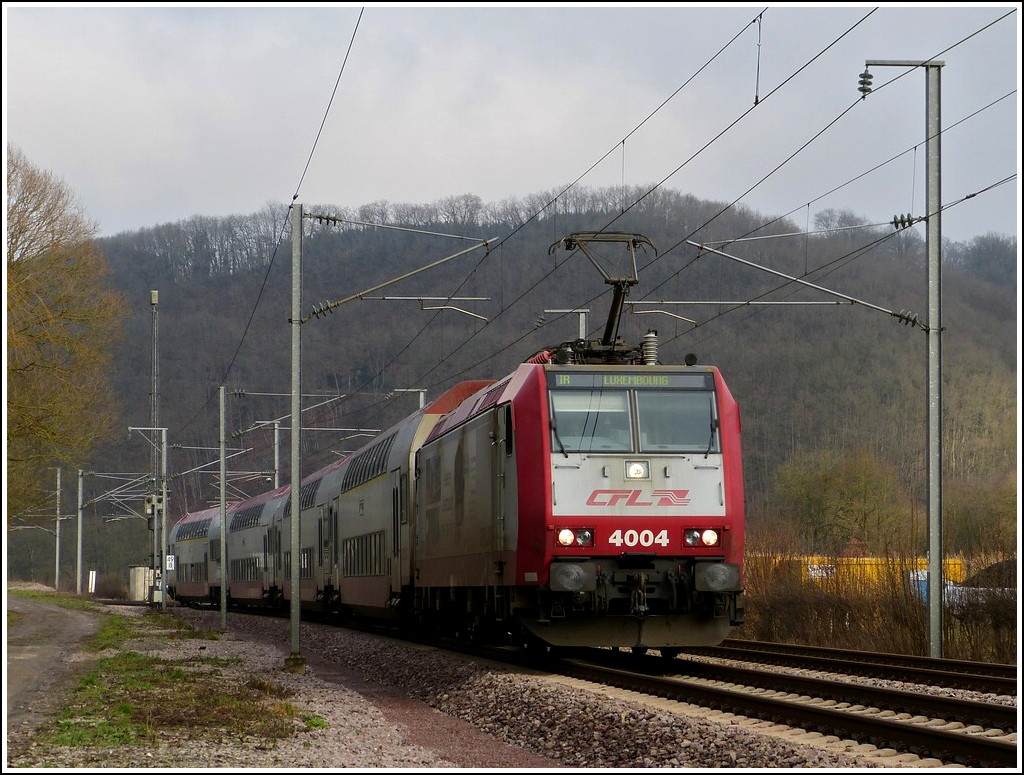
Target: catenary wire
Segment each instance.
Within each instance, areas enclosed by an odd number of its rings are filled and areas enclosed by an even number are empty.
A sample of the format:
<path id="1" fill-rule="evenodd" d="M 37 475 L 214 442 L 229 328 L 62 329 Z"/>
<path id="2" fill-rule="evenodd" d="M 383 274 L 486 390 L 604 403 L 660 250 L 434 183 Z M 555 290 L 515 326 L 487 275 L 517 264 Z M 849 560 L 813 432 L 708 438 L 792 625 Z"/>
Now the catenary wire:
<path id="1" fill-rule="evenodd" d="M 847 112 L 851 109 L 852 109 L 853 105 L 850 106 L 850 107 L 845 110 L 842 114 L 831 122 L 823 129 L 812 138 L 793 154 L 789 157 L 771 172 L 767 175 L 760 181 L 745 192 L 733 202 L 725 208 L 703 224 L 696 229 L 694 230 L 693 235 L 697 232 L 702 228 L 725 212 L 733 206 L 738 202 L 751 191 L 763 182 L 772 174 L 782 167 L 786 163 L 792 159 L 796 154 L 797 153 L 809 144 L 821 134 L 825 131 L 837 121 Z M 457 352 L 476 336 L 484 329 L 479 329 L 479 330 L 464 340 L 462 344 L 458 346 L 455 350 L 449 353 L 448 356 L 437 363 L 426 372 L 425 373 L 420 379 L 416 380 L 417 384 L 422 384 L 423 380 L 423 376 L 424 377 L 432 373 L 436 370 L 447 360 L 456 352 Z M 853 28 L 857 26 L 860 22 L 858 22 L 858 23 L 854 25 L 845 33 L 834 41 L 833 42 L 832 44 L 824 49 L 815 57 L 811 59 L 811 60 L 798 70 L 795 72 L 788 78 L 778 86 L 769 93 L 770 94 L 766 96 L 767 99 L 767 96 L 771 96 L 771 92 L 772 93 L 778 90 L 783 85 L 794 77 L 803 69 L 810 65 L 814 60 L 815 59 L 822 54 L 829 48 L 836 43 L 840 39 L 850 32 Z M 999 21 L 1009 15 L 1010 14 L 1006 14 L 1002 17 L 1001 18 L 994 21 L 982 28 L 974 32 L 962 39 L 956 43 L 948 47 L 938 54 L 935 56 L 940 56 L 941 54 L 946 52 L 968 40 Z M 525 291 L 515 300 L 506 308 L 502 310 L 502 313 L 499 313 L 499 316 L 505 311 L 513 306 L 519 301 L 526 296 L 529 292 L 535 288 L 540 284 L 546 281 L 547 279 L 555 270 L 552 270 L 552 272 L 550 272 L 539 280 L 539 281 Z M 682 165 L 674 171 L 668 176 L 660 183 L 653 187 L 649 191 L 639 198 L 634 203 L 631 207 L 638 203 L 642 200 L 644 196 L 646 196 L 662 185 L 663 185 L 665 181 L 666 181 L 687 163 L 691 160 L 692 160 L 692 156 L 691 159 L 689 159 Z M 473 368 L 476 368 L 481 363 L 485 362 L 490 359 L 484 359 L 484 360 L 476 364 L 474 364 L 453 375 L 449 375 L 447 379 L 449 380 L 454 378 L 460 375 L 465 373 Z M 526 338 L 533 333 L 532 331 L 519 337 L 509 344 L 507 344 L 501 348 L 502 350 L 506 349 L 513 344 L 515 344 L 522 341 L 522 340 Z M 664 253 L 659 254 L 658 259 L 654 259 L 657 260 L 663 257 L 669 252 L 676 247 L 677 247 L 685 241 L 685 237 L 684 240 L 682 240 L 674 245 L 669 250 L 664 252 Z M 598 296 L 596 296 L 588 302 L 584 302 L 583 304 L 577 305 L 575 306 L 585 306 L 589 303 L 593 301 L 597 298 L 603 294 L 598 294 Z M 749 233 L 751 233 L 765 227 L 767 225 L 768 225 L 776 220 L 780 220 L 778 218 L 768 223 L 758 227 L 758 228 Z M 614 219 L 610 222 L 603 228 L 608 228 L 611 224 L 615 222 L 618 218 Z M 858 252 L 859 253 L 855 253 L 853 257 L 847 257 L 847 260 L 851 260 L 857 256 L 861 254 Z M 730 127 L 728 127 L 721 133 L 714 138 L 712 139 L 717 139 L 717 137 L 719 137 L 729 128 L 733 125 L 730 125 Z M 897 80 L 897 78 L 902 77 L 902 75 L 898 76 L 887 83 L 886 85 L 891 82 Z M 961 122 L 966 120 L 971 117 L 971 116 L 967 116 L 959 122 L 956 123 L 961 123 Z M 881 240 L 883 242 L 889 239 L 891 239 L 891 235 L 888 237 L 886 237 Z M 431 318 L 431 321 L 427 321 L 429 322 L 423 327 L 425 328 L 430 325 L 430 322 L 432 322 L 433 318 Z M 422 328 L 421 331 L 415 336 L 417 337 L 424 332 Z M 444 381 L 446 380 L 442 380 L 438 383 L 434 383 L 434 384 L 430 386 L 432 387 L 439 383 Z M 386 371 L 387 366 L 385 366 L 381 371 L 381 374 L 385 369 Z M 643 120 L 645 121 L 649 120 L 650 116 Z M 645 269 L 651 265 L 649 264 L 644 267 L 644 269 Z M 625 210 L 621 213 L 619 217 L 621 217 L 621 215 L 625 213 Z M 868 17 L 866 15 L 863 20 L 862 18 L 861 22 Z M 749 112 L 749 110 L 744 113 L 745 116 Z M 410 343 L 405 349 L 409 349 L 407 347 L 412 345 Z M 741 116 L 737 121 L 744 117 L 742 116 Z M 977 194 L 973 194 L 969 196 L 973 196 Z M 784 216 L 780 216 L 780 218 L 786 217 Z M 406 351 L 403 348 L 402 352 Z M 996 100 L 997 103 L 1000 100 Z M 842 189 L 842 186 L 838 187 Z M 688 267 L 691 264 L 687 264 Z M 652 291 L 647 293 L 650 294 L 648 293 L 654 292 Z M 859 177 L 857 178 L 861 177 L 863 176 L 857 176 Z M 577 179 L 577 183 L 578 181 L 580 179 Z M 1000 99 L 1004 99 L 1005 97 L 1004 98 L 1000 98 Z M 856 101 L 859 102 L 859 99 Z M 979 109 L 979 111 L 976 112 L 981 112 Z M 973 116 L 974 114 L 970 114 Z M 737 122 L 733 122 L 734 124 Z M 635 129 L 632 131 L 636 131 Z M 948 130 L 944 130 L 942 131 L 946 131 Z M 867 174 L 869 173 L 865 173 L 863 174 Z M 844 184 L 842 185 L 846 185 L 848 184 Z M 820 271 L 820 267 L 818 271 Z M 678 275 L 678 271 L 676 274 Z M 725 313 L 721 313 L 719 314 L 723 314 Z M 494 357 L 496 356 L 492 356 L 490 357 Z M 982 109 L 981 110 L 984 110 L 984 108 Z M 474 270 L 472 271 L 475 271 L 475 267 Z M 856 104 L 856 102 L 853 103 Z M 667 99 L 666 102 L 667 104 Z M 664 102 L 663 105 L 665 104 Z M 991 103 L 994 104 L 996 103 Z M 878 165 L 881 166 L 883 165 Z M 460 288 L 462 287 L 461 285 Z"/>
<path id="2" fill-rule="evenodd" d="M 847 113 L 851 108 L 852 110 L 853 105 L 851 105 L 851 106 L 844 110 L 842 114 L 831 122 L 823 129 L 818 133 L 810 140 L 806 143 L 799 149 L 793 154 L 785 161 L 777 167 L 768 175 L 767 175 L 760 181 L 745 192 L 733 202 L 726 207 L 721 210 L 721 211 L 711 218 L 707 220 L 707 221 L 692 232 L 690 236 L 697 233 L 701 228 L 703 228 L 715 219 L 732 207 L 751 191 L 755 188 L 762 183 L 772 174 L 773 174 L 787 162 L 793 158 L 793 156 L 794 156 L 808 144 L 815 139 L 827 129 L 831 126 L 840 118 Z M 960 40 L 945 49 L 937 54 L 932 59 L 936 57 L 940 56 L 958 46 L 964 43 L 983 31 L 987 29 L 1000 21 L 1004 19 L 1012 13 L 1014 13 L 1014 11 L 1010 11 L 1012 12 L 1007 13 L 990 23 L 966 36 Z M 994 101 L 984 108 L 982 108 L 967 116 L 959 121 L 955 124 L 948 128 L 943 130 L 944 132 L 947 131 L 960 123 L 967 120 L 968 119 L 994 105 L 998 102 L 1010 95 L 1008 94 L 1003 97 L 998 99 Z M 673 172 L 673 173 L 668 176 L 658 184 L 650 189 L 651 190 L 643 195 L 646 196 L 657 188 L 664 184 L 665 180 L 666 181 L 680 169 L 687 163 L 691 160 L 687 160 L 687 162 L 686 162 L 674 171 Z M 659 254 L 658 257 L 654 260 L 658 260 L 662 258 L 674 249 L 685 242 L 685 239 L 686 239 L 690 238 L 688 237 L 682 240 L 681 240 L 664 252 Z M 974 194 L 970 194 L 965 197 L 963 201 L 977 195 L 983 191 L 988 190 L 1005 182 L 1011 178 L 1007 178 L 1000 182 L 986 188 L 987 189 L 982 189 L 982 191 L 976 192 Z M 533 333 L 531 332 L 527 333 L 529 334 L 524 334 L 524 335 L 516 339 L 512 342 L 509 344 L 505 345 L 502 349 L 508 349 L 506 348 L 521 341 L 531 334 Z M 764 224 L 753 230 L 749 233 L 753 233 L 763 228 L 764 228 L 779 219 L 786 217 L 787 216 L 779 216 L 781 217 L 775 219 L 767 224 Z M 516 301 L 520 300 L 524 296 L 531 290 L 542 282 L 544 282 L 550 274 L 550 272 L 548 276 L 547 274 L 544 278 L 525 292 Z M 450 375 L 449 378 L 453 378 L 454 376 L 458 376 L 465 373 L 471 369 L 476 367 L 476 366 L 480 364 L 475 364 L 472 366 L 468 367 L 462 371 L 454 375 Z M 591 303 L 602 294 L 599 294 L 599 295 L 588 301 L 574 306 L 579 306 L 581 307 L 586 306 Z M 853 259 L 861 254 L 860 252 L 856 252 L 852 257 L 847 255 L 846 260 L 848 261 Z M 625 211 L 624 211 L 615 219 L 614 219 L 607 224 L 604 228 L 607 228 L 617 220 Z M 879 240 L 879 242 L 883 242 L 888 240 L 892 238 L 894 235 L 889 235 L 885 237 L 884 237 Z M 901 74 L 901 75 L 894 78 L 885 84 L 883 85 L 889 85 L 887 84 L 891 83 L 904 75 L 906 75 L 906 73 Z M 460 348 L 456 348 L 455 352 L 467 343 L 472 339 L 471 335 L 463 344 L 464 345 L 460 345 Z M 781 84 L 773 90 L 766 96 L 766 100 L 767 96 L 771 96 L 771 93 L 775 91 L 782 86 L 785 82 L 784 80 L 783 84 Z M 429 371 L 426 373 L 428 374 L 430 373 L 440 366 L 440 364 L 435 364 L 435 366 Z M 642 200 L 643 197 L 640 197 L 631 207 L 638 203 Z M 796 75 L 799 71 L 799 70 L 792 75 L 791 75 L 789 79 L 787 79 L 787 81 L 789 80 Z M 649 267 L 653 262 L 653 261 L 649 263 L 643 268 L 644 269 L 645 269 Z M 850 181 L 849 182 L 844 184 L 836 189 L 841 188 L 846 185 L 848 185 Z M 858 97 L 857 101 L 852 104 L 856 105 L 855 104 L 860 101 Z M 718 135 L 713 139 L 717 139 L 717 137 L 720 137 L 722 133 Z M 747 110 L 744 114 L 745 115 L 751 111 Z M 687 266 L 692 265 L 692 260 L 691 262 L 687 264 Z M 649 291 L 646 295 L 648 295 L 654 291 L 652 290 L 653 291 Z M 726 313 L 718 313 L 720 314 L 715 316 L 716 317 Z M 861 175 L 854 179 L 858 179 L 864 175 Z M 681 335 L 677 335 L 677 337 L 673 337 L 673 339 L 677 338 L 682 335 L 680 334 Z M 809 61 L 804 67 L 808 66 L 810 63 Z M 672 276 L 675 276 L 679 274 L 679 272 L 678 272 Z M 682 267 L 684 268 L 679 271 L 683 271 L 686 267 Z M 850 30 L 848 30 L 844 35 L 848 33 Z M 877 167 L 872 169 L 871 171 L 878 168 Z M 657 287 L 661 287 L 661 283 L 660 285 Z M 1015 93 L 1014 91 L 1010 94 Z M 883 165 L 877 165 L 880 166 L 885 166 Z M 851 26 L 851 31 L 853 29 Z M 837 39 L 836 43 L 839 40 Z M 824 53 L 824 51 L 820 53 Z M 723 134 L 725 130 L 723 130 Z M 865 173 L 863 174 L 867 174 L 869 173 Z M 949 205 L 947 206 L 951 206 L 953 205 Z M 640 271 L 644 271 L 642 269 Z M 486 362 L 486 360 L 482 362 Z M 743 116 L 739 117 L 742 118 Z M 842 258 L 841 256 L 840 261 Z M 760 298 L 760 295 L 759 297 L 756 298 Z M 476 334 L 473 335 L 474 337 Z M 739 120 L 738 118 L 737 121 Z M 730 127 L 732 126 L 731 124 Z M 727 129 L 729 128 L 728 126 Z M 896 158 L 898 157 L 893 157 Z M 953 203 L 956 204 L 958 203 Z M 820 272 L 820 267 L 819 270 Z M 685 332 L 688 333 L 690 332 Z M 671 341 L 673 340 L 668 340 Z"/>
<path id="3" fill-rule="evenodd" d="M 289 219 L 286 215 L 278 232 L 278 238 L 271 256 L 258 293 L 244 329 L 230 361 L 221 379 L 220 384 L 225 384 L 245 341 L 264 294 L 277 256 L 282 244 Z M 288 208 L 289 212 L 298 196 L 303 182 L 310 166 L 336 95 L 357 33 L 364 9 L 360 9 L 353 31 L 330 98 L 303 169 Z M 213 400 L 212 394 L 181 427 L 175 430 L 179 432 L 191 425 Z"/>
<path id="4" fill-rule="evenodd" d="M 673 171 L 641 196 L 629 207 L 605 225 L 602 229 L 606 229 L 613 224 L 627 212 L 634 207 L 647 196 L 662 185 L 700 154 L 708 148 L 713 143 L 719 139 L 727 132 L 734 127 L 747 116 L 757 107 L 764 103 L 767 99 L 777 92 L 832 47 L 873 14 L 876 9 L 872 9 L 859 20 L 819 52 L 768 93 L 755 105 L 747 109 L 738 117 L 695 152 L 681 164 L 676 167 Z M 525 290 L 514 300 L 510 306 L 502 310 L 497 317 L 504 313 L 510 307 L 522 299 L 538 286 L 547 281 L 550 276 L 555 270 L 550 271 L 530 287 Z M 446 357 L 449 358 L 469 343 L 486 325 L 465 340 Z M 714 216 L 707 222 L 696 229 L 693 233 L 695 233 L 712 221 L 732 206 L 730 205 Z M 448 375 L 450 379 L 465 373 L 480 364 L 472 365 L 453 375 Z M 444 361 L 442 361 L 436 364 L 422 376 L 426 376 L 432 373 L 440 367 Z M 519 343 L 527 334 L 515 340 L 512 344 Z M 705 63 L 697 72 L 701 71 L 710 63 Z M 659 110 L 669 101 L 667 100 L 659 106 Z M 724 47 L 714 56 L 716 57 L 726 48 Z M 738 34 L 730 40 L 731 44 L 738 36 Z M 650 119 L 649 115 L 641 124 L 641 125 Z M 692 77 L 685 82 L 687 83 L 692 82 Z M 600 294 L 590 301 L 592 301 L 602 295 Z M 672 95 L 678 94 L 678 89 Z M 678 244 L 682 244 L 684 240 L 681 240 Z M 579 306 L 586 306 L 587 302 Z M 749 22 L 744 28 L 749 27 Z"/>
<path id="5" fill-rule="evenodd" d="M 420 336 L 427 327 L 429 327 L 430 323 L 436 318 L 436 313 L 435 315 L 431 317 L 430 321 L 427 322 L 423 328 L 424 329 L 421 329 L 419 333 L 417 333 L 415 337 L 414 336 L 413 341 Z M 512 302 L 511 303 L 508 308 L 503 309 L 503 312 L 509 309 L 513 306 L 525 296 L 529 291 L 529 290 L 533 290 L 531 289 L 533 288 L 529 289 Z M 649 118 L 655 114 L 653 112 L 650 117 L 649 115 L 645 120 L 644 118 L 644 122 L 643 122 L 631 131 L 627 137 L 628 137 L 640 127 L 644 123 L 648 120 L 651 119 Z M 525 226 L 525 222 L 522 226 L 518 227 L 505 238 L 501 241 L 503 242 L 507 240 L 513 235 L 520 229 L 524 226 Z M 463 341 L 463 345 L 460 345 L 460 348 L 456 348 L 460 350 L 462 346 L 466 344 L 471 339 L 475 336 L 477 335 L 475 334 L 474 334 L 470 337 L 464 343 Z M 405 349 L 408 349 L 409 345 L 410 347 L 412 343 L 411 341 L 410 344 L 406 346 L 406 348 L 401 352 L 405 352 Z M 537 217 L 538 214 L 536 214 L 529 219 L 532 220 Z M 427 376 L 428 375 L 433 372 L 434 369 L 431 369 L 431 370 L 427 372 Z M 521 337 L 515 341 L 520 341 L 526 337 Z M 571 186 L 575 184 L 574 182 L 574 184 L 570 184 L 570 186 L 565 189 L 565 190 L 569 190 L 567 189 L 572 187 Z M 440 365 L 440 363 L 436 365 L 435 366 L 434 368 L 436 368 Z M 307 161 L 307 168 L 308 170 L 309 162 L 309 161 Z M 312 158 L 312 152 L 310 155 L 310 161 Z M 664 181 L 662 181 L 662 183 L 657 185 L 663 185 Z M 232 365 L 234 362 L 234 357 L 232 360 Z M 303 176 L 305 175 L 305 171 L 304 169 Z M 555 199 L 557 200 L 558 197 L 556 195 Z M 477 271 L 475 267 L 473 271 Z M 540 281 L 543 282 L 546 277 L 545 278 Z M 238 352 L 236 349 L 236 357 Z M 576 182 L 580 181 L 579 180 L 578 178 Z M 652 192 L 655 189 L 651 189 Z M 296 192 L 296 198 L 298 194 Z M 970 195 L 973 196 L 977 194 L 975 194 Z M 464 285 L 466 281 L 464 281 L 463 284 Z M 461 284 L 459 287 L 463 287 Z M 293 202 L 294 200 L 295 196 L 294 198 L 293 196 Z M 758 228 L 764 228 L 762 227 L 764 226 L 760 227 Z M 445 359 L 442 359 L 442 363 L 443 361 Z M 738 201 L 739 201 L 739 199 L 735 200 Z M 241 344 L 238 346 L 241 347 Z M 318 137 L 319 139 L 319 135 L 318 133 Z M 817 200 L 813 200 L 811 201 L 815 201 Z M 248 331 L 248 327 L 247 325 L 247 329 Z M 243 334 L 243 338 L 244 340 L 244 336 Z M 230 371 L 230 367 L 229 365 L 229 369 Z M 472 273 L 471 271 L 470 276 Z M 550 276 L 550 272 L 549 275 L 547 276 Z M 536 284 L 535 286 L 532 287 L 536 287 Z M 657 188 L 657 187 L 658 186 L 654 187 Z M 750 191 L 746 192 L 749 193 L 749 192 Z M 735 203 L 736 202 L 732 203 L 735 204 Z M 543 211 L 544 210 L 540 211 L 543 212 Z M 450 357 L 450 356 L 451 355 L 447 356 Z M 689 82 L 688 80 L 687 83 Z M 668 101 L 667 99 L 666 102 Z M 321 128 L 322 130 L 322 125 Z M 616 148 L 618 145 L 617 143 L 617 145 Z M 581 178 L 583 177 L 582 175 Z M 981 192 L 976 192 L 979 193 Z M 744 196 L 746 195 L 745 193 Z M 554 201 L 556 200 L 551 200 Z M 636 200 L 639 201 L 641 200 Z M 786 216 L 781 216 L 784 217 Z M 528 220 L 527 223 L 529 222 Z M 276 250 L 275 253 L 276 255 Z M 498 313 L 501 314 L 503 313 Z M 386 366 L 385 369 L 387 368 Z M 681 86 L 680 88 L 682 88 Z M 656 110 L 655 112 L 657 112 Z M 604 158 L 603 156 L 602 158 Z M 785 163 L 784 161 L 783 163 Z M 782 166 L 781 164 L 780 166 Z M 586 174 L 585 172 L 584 174 Z M 675 174 L 674 172 L 673 174 Z M 867 174 L 866 172 L 865 174 Z M 670 175 L 669 177 L 671 177 Z M 844 185 L 846 185 L 845 183 Z M 564 189 L 563 192 L 564 193 Z M 648 193 L 650 193 L 649 191 Z M 479 333 L 478 331 L 477 333 Z M 471 366 L 470 368 L 472 368 Z M 340 79 L 340 76 L 339 77 Z M 606 155 L 607 157 L 607 154 Z M 591 168 L 592 170 L 592 167 Z M 667 181 L 667 178 L 666 179 Z M 645 195 L 646 197 L 646 194 Z M 550 206 L 550 203 L 549 204 Z M 500 246 L 500 243 L 499 244 Z M 479 267 L 479 264 L 478 265 Z M 468 279 L 467 280 L 468 282 Z M 262 291 L 261 292 L 262 294 Z M 251 318 L 250 319 L 251 321 Z"/>
<path id="6" fill-rule="evenodd" d="M 500 248 L 516 234 L 536 219 L 570 189 L 576 185 L 621 145 L 647 123 L 690 83 L 730 47 L 750 25 L 758 22 L 764 11 L 763 9 L 752 21 L 747 23 L 672 93 L 604 154 L 574 180 L 563 188 L 540 209 L 504 237 L 496 241 L 492 250 Z M 386 364 L 379 369 L 377 374 L 367 379 L 361 387 L 365 387 L 401 358 L 428 329 L 440 313 L 435 312 L 404 347 Z M 531 291 L 547 279 L 551 272 L 522 293 L 500 312 L 498 316 L 524 298 Z M 480 267 L 487 256 L 483 256 L 467 274 L 466 279 L 453 291 L 453 295 L 457 294 Z M 416 381 L 421 382 L 447 359 L 442 359 Z M 456 352 L 470 342 L 480 332 L 477 331 L 456 348 Z M 432 383 L 429 387 L 435 387 L 438 383 Z"/>

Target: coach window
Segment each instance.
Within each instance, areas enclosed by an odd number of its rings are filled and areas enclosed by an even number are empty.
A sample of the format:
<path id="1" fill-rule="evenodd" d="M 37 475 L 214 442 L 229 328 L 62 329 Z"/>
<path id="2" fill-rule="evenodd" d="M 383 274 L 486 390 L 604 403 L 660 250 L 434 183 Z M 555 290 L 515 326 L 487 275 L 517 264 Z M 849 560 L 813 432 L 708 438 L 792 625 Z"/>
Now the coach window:
<path id="1" fill-rule="evenodd" d="M 716 453 L 720 451 L 716 417 L 714 413 L 714 393 L 710 391 L 641 391 L 637 393 L 641 452 L 673 452 Z"/>

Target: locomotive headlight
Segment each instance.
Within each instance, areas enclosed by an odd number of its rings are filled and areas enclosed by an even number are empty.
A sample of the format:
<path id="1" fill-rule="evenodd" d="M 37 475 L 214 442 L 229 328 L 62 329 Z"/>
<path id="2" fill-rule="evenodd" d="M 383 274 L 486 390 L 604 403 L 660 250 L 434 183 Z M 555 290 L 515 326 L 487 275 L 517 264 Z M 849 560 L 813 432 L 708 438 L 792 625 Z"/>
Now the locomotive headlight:
<path id="1" fill-rule="evenodd" d="M 557 540 L 558 544 L 565 547 L 578 546 L 593 546 L 594 539 L 593 530 L 588 528 L 561 528 L 557 534 Z"/>
<path id="2" fill-rule="evenodd" d="M 650 470 L 648 461 L 630 460 L 625 461 L 625 475 L 626 479 L 639 480 L 646 479 L 650 479 Z"/>
<path id="3" fill-rule="evenodd" d="M 689 528 L 684 530 L 683 535 L 684 546 L 693 547 L 703 546 L 710 547 L 719 545 L 720 539 L 719 531 L 712 529 Z"/>

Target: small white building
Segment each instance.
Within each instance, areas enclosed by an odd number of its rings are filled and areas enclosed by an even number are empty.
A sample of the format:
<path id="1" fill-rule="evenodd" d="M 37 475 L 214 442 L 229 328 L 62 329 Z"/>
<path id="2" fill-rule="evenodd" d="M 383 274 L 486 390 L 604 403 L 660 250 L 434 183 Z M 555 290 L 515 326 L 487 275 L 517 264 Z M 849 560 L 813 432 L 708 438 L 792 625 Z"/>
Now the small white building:
<path id="1" fill-rule="evenodd" d="M 133 602 L 144 602 L 159 601 L 159 590 L 154 597 L 154 571 L 152 567 L 135 566 L 129 568 L 129 600 Z"/>

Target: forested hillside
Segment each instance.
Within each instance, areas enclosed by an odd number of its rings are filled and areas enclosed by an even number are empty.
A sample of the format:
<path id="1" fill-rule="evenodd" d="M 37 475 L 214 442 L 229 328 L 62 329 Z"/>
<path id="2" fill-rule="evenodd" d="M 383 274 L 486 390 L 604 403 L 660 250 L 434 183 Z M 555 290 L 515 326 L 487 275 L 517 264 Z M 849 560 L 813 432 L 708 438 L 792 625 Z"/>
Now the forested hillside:
<path id="1" fill-rule="evenodd" d="M 906 324 L 914 312 L 927 324 L 927 273 L 923 227 L 862 226 L 854 213 L 825 213 L 809 233 L 789 221 L 672 191 L 586 190 L 556 199 L 553 192 L 487 205 L 469 194 L 426 205 L 369 204 L 355 211 L 306 204 L 304 225 L 302 314 L 322 303 L 356 297 L 302 326 L 304 428 L 303 441 L 303 475 L 326 465 L 416 408 L 419 389 L 430 399 L 461 379 L 497 379 L 542 347 L 577 337 L 581 307 L 592 337 L 603 332 L 611 291 L 583 254 L 548 249 L 570 231 L 640 231 L 658 248 L 638 255 L 639 283 L 632 290 L 619 334 L 633 344 L 650 328 L 659 331 L 661 362 L 680 362 L 688 352 L 721 369 L 742 409 L 750 532 L 800 551 L 831 551 L 855 543 L 877 552 L 895 545 L 923 552 L 926 493 L 927 338 L 923 327 Z M 218 385 L 227 385 L 228 432 L 263 427 L 231 438 L 229 447 L 253 452 L 231 458 L 232 493 L 266 489 L 274 466 L 272 419 L 288 427 L 290 378 L 291 240 L 285 207 L 270 204 L 260 213 L 230 218 L 197 217 L 100 240 L 114 284 L 132 307 L 110 377 L 121 406 L 126 440 L 96 457 L 93 472 L 146 472 L 152 467 L 145 439 L 127 428 L 150 426 L 152 312 L 150 290 L 159 290 L 159 426 L 168 428 L 171 517 L 217 502 Z M 944 245 L 942 322 L 946 537 L 948 550 L 1012 553 L 1016 540 L 1017 240 L 999 235 L 981 235 L 970 243 Z M 148 560 L 149 535 L 142 520 L 103 522 L 112 506 L 100 501 L 86 510 L 85 564 L 108 572 Z M 467 249 L 484 238 L 493 243 L 390 285 L 383 284 Z M 287 482 L 289 435 L 281 432 L 279 471 Z M 88 484 L 90 499 L 112 485 L 97 475 Z M 782 276 L 798 277 L 841 296 L 801 285 Z M 623 214 L 622 201 L 641 201 Z"/>

